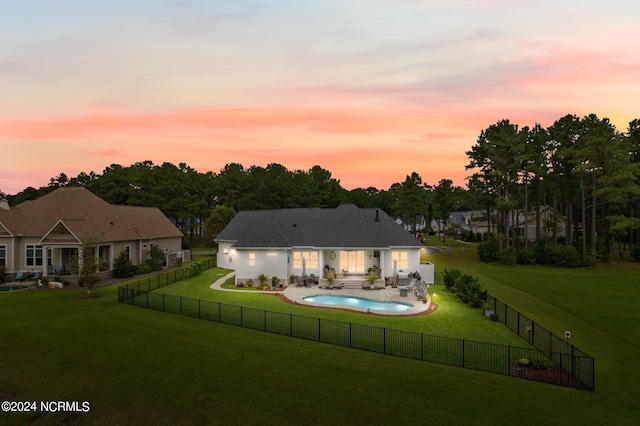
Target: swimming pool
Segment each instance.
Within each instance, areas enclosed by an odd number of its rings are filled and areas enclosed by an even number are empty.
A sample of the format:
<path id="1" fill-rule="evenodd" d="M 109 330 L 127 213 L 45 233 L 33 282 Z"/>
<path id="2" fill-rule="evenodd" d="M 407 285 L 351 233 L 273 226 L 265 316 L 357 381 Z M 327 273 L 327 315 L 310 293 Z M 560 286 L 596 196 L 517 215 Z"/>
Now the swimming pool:
<path id="1" fill-rule="evenodd" d="M 333 306 L 339 305 L 363 309 L 368 309 L 374 311 L 405 312 L 409 309 L 414 307 L 413 305 L 406 303 L 387 301 L 379 301 L 358 297 L 352 296 L 330 295 L 323 294 L 319 295 L 316 295 L 304 297 L 303 300 L 307 302 Z"/>
<path id="2" fill-rule="evenodd" d="M 6 292 L 20 290 L 29 288 L 27 287 L 29 286 L 21 285 L 0 285 L 0 292 Z"/>

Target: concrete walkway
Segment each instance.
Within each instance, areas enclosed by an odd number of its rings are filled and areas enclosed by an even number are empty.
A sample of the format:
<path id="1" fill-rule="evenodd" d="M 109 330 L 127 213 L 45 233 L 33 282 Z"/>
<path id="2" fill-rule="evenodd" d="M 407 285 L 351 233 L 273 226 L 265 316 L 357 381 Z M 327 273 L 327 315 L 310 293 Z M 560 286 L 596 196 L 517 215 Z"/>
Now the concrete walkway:
<path id="1" fill-rule="evenodd" d="M 252 294 L 258 293 L 271 294 L 282 294 L 288 299 L 297 304 L 318 307 L 341 309 L 362 312 L 367 312 L 367 309 L 363 309 L 344 305 L 339 306 L 335 305 L 329 306 L 305 301 L 303 297 L 314 295 L 324 294 L 350 296 L 366 298 L 372 300 L 382 300 L 383 298 L 381 294 L 388 295 L 391 301 L 414 305 L 406 311 L 401 313 L 397 312 L 381 311 L 371 311 L 371 313 L 382 315 L 403 316 L 424 314 L 425 313 L 434 311 L 437 307 L 431 303 L 431 299 L 429 294 L 426 304 L 419 300 L 411 293 L 405 297 L 400 296 L 399 288 L 386 287 L 382 290 L 350 289 L 345 289 L 333 290 L 321 288 L 317 286 L 305 287 L 298 287 L 294 285 L 290 285 L 283 291 L 251 291 Z M 227 289 L 221 287 L 223 283 L 236 274 L 232 272 L 210 284 L 211 289 L 215 290 L 247 293 L 247 290 Z"/>

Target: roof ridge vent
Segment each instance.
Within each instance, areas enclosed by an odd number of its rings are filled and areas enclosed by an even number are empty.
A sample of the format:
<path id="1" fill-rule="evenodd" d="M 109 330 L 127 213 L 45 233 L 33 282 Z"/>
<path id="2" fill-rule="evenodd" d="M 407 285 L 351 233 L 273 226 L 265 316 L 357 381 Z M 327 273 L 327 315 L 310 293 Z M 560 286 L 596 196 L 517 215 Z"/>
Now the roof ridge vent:
<path id="1" fill-rule="evenodd" d="M 376 213 L 375 222 L 379 222 L 380 221 L 379 216 L 379 210 L 377 209 L 376 208 L 375 213 Z"/>

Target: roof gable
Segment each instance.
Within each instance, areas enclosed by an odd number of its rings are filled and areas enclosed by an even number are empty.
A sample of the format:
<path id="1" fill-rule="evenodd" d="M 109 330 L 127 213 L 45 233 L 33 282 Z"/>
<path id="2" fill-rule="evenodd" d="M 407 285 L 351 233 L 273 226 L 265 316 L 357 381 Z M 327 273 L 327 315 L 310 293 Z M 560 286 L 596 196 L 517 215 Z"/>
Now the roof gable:
<path id="1" fill-rule="evenodd" d="M 418 247 L 423 245 L 413 237 L 380 209 L 361 209 L 351 204 L 344 204 L 334 209 L 304 208 L 274 210 L 240 211 L 218 236 L 217 241 L 232 241 L 237 248 L 253 248 L 262 247 L 277 248 L 300 247 L 357 248 Z"/>

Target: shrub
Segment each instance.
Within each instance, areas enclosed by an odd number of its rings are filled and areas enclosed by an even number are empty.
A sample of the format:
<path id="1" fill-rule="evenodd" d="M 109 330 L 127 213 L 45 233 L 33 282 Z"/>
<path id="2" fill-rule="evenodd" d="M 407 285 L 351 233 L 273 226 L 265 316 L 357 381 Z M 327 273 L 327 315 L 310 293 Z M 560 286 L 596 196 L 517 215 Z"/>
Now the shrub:
<path id="1" fill-rule="evenodd" d="M 260 285 L 264 285 L 267 281 L 269 278 L 266 274 L 262 273 L 258 276 L 258 279 L 260 283 Z"/>
<path id="2" fill-rule="evenodd" d="M 516 263 L 517 261 L 517 256 L 516 249 L 512 247 L 510 247 L 503 250 L 498 253 L 498 260 L 503 264 L 508 265 L 512 265 Z"/>
<path id="3" fill-rule="evenodd" d="M 152 271 L 159 271 L 162 269 L 164 258 L 164 253 L 160 247 L 153 245 L 149 251 L 150 258 L 146 262 L 149 266 Z"/>
<path id="4" fill-rule="evenodd" d="M 464 303 L 468 303 L 471 307 L 478 308 L 482 306 L 484 301 L 484 293 L 481 286 L 478 281 L 478 278 L 466 274 L 462 274 L 458 283 L 456 290 L 457 297 Z"/>
<path id="5" fill-rule="evenodd" d="M 577 267 L 580 260 L 580 254 L 576 248 L 572 246 L 553 244 L 547 244 L 545 248 L 547 264 L 554 266 L 565 267 L 569 267 L 573 268 Z"/>
<path id="6" fill-rule="evenodd" d="M 149 264 L 145 262 L 146 263 L 141 263 L 135 266 L 135 273 L 136 275 L 145 274 L 152 272 L 151 268 Z"/>
<path id="7" fill-rule="evenodd" d="M 444 277 L 444 286 L 450 291 L 454 292 L 461 302 L 469 304 L 472 308 L 478 308 L 482 306 L 486 297 L 486 293 L 482 288 L 477 278 L 466 274 L 462 274 L 461 270 L 455 269 L 449 270 L 445 268 Z"/>
<path id="8" fill-rule="evenodd" d="M 498 260 L 499 246 L 498 241 L 494 238 L 490 236 L 487 236 L 487 240 L 481 243 L 478 247 L 478 254 L 481 261 L 486 262 L 492 262 Z"/>
<path id="9" fill-rule="evenodd" d="M 637 262 L 640 262 L 640 246 L 636 246 L 638 245 L 632 247 L 631 252 L 632 259 Z"/>
<path id="10" fill-rule="evenodd" d="M 453 269 L 449 270 L 446 267 L 443 275 L 443 279 L 445 288 L 449 291 L 454 292 L 458 281 L 461 275 L 461 271 L 457 269 Z"/>
<path id="11" fill-rule="evenodd" d="M 534 254 L 530 251 L 526 251 L 522 248 L 518 247 L 516 250 L 516 253 L 517 263 L 523 265 L 530 265 L 535 264 Z"/>
<path id="12" fill-rule="evenodd" d="M 135 266 L 128 256 L 123 249 L 119 254 L 114 261 L 114 278 L 127 278 L 135 276 Z"/>

